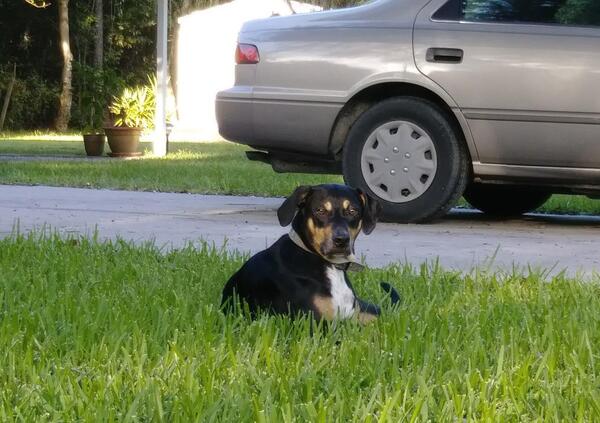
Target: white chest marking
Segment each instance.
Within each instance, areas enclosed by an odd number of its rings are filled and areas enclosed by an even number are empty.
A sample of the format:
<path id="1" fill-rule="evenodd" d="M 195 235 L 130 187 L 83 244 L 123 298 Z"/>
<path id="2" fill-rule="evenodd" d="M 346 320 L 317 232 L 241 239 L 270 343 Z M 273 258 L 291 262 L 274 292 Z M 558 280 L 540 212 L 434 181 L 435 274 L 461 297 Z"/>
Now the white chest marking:
<path id="1" fill-rule="evenodd" d="M 354 316 L 355 297 L 352 291 L 347 284 L 345 279 L 344 272 L 332 266 L 331 266 L 326 269 L 326 275 L 330 283 L 330 287 L 333 306 L 336 317 L 347 318 Z"/>

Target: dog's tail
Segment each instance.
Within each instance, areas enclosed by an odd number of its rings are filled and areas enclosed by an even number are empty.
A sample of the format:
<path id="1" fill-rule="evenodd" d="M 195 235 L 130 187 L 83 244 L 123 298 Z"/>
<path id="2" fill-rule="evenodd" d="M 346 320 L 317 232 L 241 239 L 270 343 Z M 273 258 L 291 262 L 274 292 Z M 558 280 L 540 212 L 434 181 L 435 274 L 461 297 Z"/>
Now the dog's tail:
<path id="1" fill-rule="evenodd" d="M 385 282 L 381 282 L 380 285 L 383 290 L 384 291 L 389 295 L 392 306 L 398 304 L 401 300 L 401 298 L 399 294 L 394 287 L 392 287 L 389 283 Z"/>

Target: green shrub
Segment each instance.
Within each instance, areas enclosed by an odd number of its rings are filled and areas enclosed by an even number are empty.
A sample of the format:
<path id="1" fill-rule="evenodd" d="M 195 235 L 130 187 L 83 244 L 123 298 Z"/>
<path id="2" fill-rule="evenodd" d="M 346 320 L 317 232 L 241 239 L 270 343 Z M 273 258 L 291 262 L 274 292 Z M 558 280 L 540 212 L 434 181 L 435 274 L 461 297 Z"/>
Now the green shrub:
<path id="1" fill-rule="evenodd" d="M 77 128 L 101 128 L 105 123 L 108 117 L 108 106 L 114 94 L 122 91 L 124 84 L 121 77 L 112 69 L 97 69 L 92 66 L 84 65 L 74 62 L 74 79 L 73 100 L 71 118 L 71 126 Z"/>
<path id="2" fill-rule="evenodd" d="M 17 68 L 17 78 L 12 93 L 10 104 L 7 113 L 4 129 L 9 130 L 31 129 L 46 128 L 51 127 L 57 111 L 59 93 L 57 88 L 51 83 L 34 74 L 21 78 Z M 12 69 L 4 68 L 0 68 L 0 105 L 3 103 L 6 92 L 12 76 Z"/>

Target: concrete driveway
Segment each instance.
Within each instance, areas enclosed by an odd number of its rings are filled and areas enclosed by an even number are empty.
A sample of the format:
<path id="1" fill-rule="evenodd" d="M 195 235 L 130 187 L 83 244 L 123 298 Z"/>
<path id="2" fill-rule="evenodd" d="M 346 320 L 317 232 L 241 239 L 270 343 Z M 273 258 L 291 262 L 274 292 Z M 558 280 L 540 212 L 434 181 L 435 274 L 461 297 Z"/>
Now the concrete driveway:
<path id="1" fill-rule="evenodd" d="M 49 226 L 65 234 L 72 233 L 91 234 L 97 229 L 102 239 L 119 237 L 139 243 L 154 239 L 156 244 L 167 248 L 176 247 L 202 239 L 222 246 L 227 239 L 227 248 L 253 252 L 263 249 L 288 230 L 278 225 L 275 211 L 283 199 L 267 198 L 137 192 L 41 187 L 7 186 L 0 185 L 0 236 L 9 236 L 18 220 L 21 232 Z M 510 272 L 514 266 L 522 269 L 529 267 L 551 269 L 554 274 L 565 268 L 571 275 L 581 273 L 588 276 L 600 271 L 600 217 L 568 217 L 541 215 L 530 215 L 523 219 L 498 222 L 485 219 L 479 212 L 455 211 L 447 218 L 435 224 L 420 225 L 380 224 L 371 236 L 358 238 L 357 244 L 357 256 L 363 255 L 370 266 L 381 266 L 396 262 L 417 264 L 438 259 L 445 268 L 470 271 L 475 267 L 500 268 Z"/>

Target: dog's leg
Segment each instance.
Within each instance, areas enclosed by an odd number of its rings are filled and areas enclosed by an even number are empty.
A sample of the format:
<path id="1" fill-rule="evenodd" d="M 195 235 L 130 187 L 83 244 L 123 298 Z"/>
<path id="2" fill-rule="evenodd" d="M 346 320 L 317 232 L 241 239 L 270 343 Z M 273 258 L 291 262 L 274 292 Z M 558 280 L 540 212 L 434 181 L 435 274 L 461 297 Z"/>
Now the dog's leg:
<path id="1" fill-rule="evenodd" d="M 365 301 L 357 297 L 354 289 L 351 282 L 345 273 L 345 280 L 347 284 L 354 294 L 355 296 L 355 316 L 360 323 L 365 324 L 369 323 L 375 320 L 381 313 L 380 307 L 374 304 Z"/>
<path id="2" fill-rule="evenodd" d="M 373 321 L 381 315 L 381 308 L 376 305 L 362 300 L 358 298 L 356 298 L 358 309 L 357 317 L 360 323 L 364 324 L 369 323 Z M 389 284 L 385 282 L 381 282 L 380 285 L 383 290 L 388 293 L 391 301 L 392 305 L 397 305 L 400 301 L 400 297 L 397 291 Z"/>
<path id="3" fill-rule="evenodd" d="M 369 323 L 373 321 L 378 318 L 381 313 L 380 307 L 376 305 L 362 300 L 356 297 L 356 302 L 358 306 L 357 318 L 360 323 L 365 324 Z"/>

